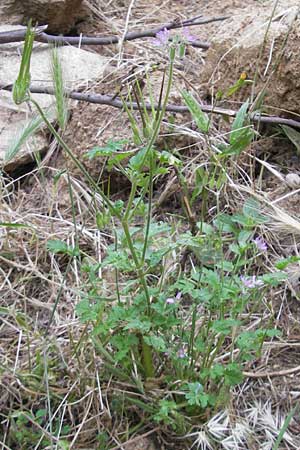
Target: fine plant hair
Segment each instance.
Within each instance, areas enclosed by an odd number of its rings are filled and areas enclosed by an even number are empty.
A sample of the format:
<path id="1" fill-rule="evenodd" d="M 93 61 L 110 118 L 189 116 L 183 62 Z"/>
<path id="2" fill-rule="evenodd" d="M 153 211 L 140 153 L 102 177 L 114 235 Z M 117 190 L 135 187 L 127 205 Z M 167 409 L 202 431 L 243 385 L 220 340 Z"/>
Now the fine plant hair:
<path id="1" fill-rule="evenodd" d="M 36 116 L 29 120 L 17 134 L 13 137 L 11 141 L 8 145 L 5 155 L 5 162 L 7 163 L 17 156 L 23 145 L 28 141 L 30 137 L 34 136 L 37 132 L 37 131 L 41 129 L 44 122 L 40 115 L 36 115 Z"/>
<path id="2" fill-rule="evenodd" d="M 51 54 L 51 69 L 54 88 L 55 102 L 56 107 L 57 111 L 56 118 L 57 116 L 57 121 L 61 130 L 64 131 L 67 124 L 68 116 L 68 108 L 67 101 L 64 79 L 63 71 L 57 47 L 53 47 Z"/>
<path id="3" fill-rule="evenodd" d="M 54 105 L 57 113 L 54 113 L 52 105 L 44 113 L 49 119 L 52 122 L 55 117 L 62 133 L 65 129 L 68 118 L 68 104 L 66 94 L 63 71 L 57 47 L 53 47 L 51 53 L 51 71 L 53 83 L 55 101 Z M 46 124 L 40 114 L 37 115 L 28 120 L 20 130 L 16 134 L 8 145 L 5 155 L 5 162 L 7 163 L 17 156 L 19 152 L 26 142 L 42 128 Z"/>

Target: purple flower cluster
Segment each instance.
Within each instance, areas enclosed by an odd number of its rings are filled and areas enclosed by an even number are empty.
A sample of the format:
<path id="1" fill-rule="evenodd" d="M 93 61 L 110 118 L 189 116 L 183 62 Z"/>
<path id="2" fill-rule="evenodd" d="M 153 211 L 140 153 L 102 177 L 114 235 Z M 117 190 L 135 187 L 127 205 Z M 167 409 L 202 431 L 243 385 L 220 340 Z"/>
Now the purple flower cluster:
<path id="1" fill-rule="evenodd" d="M 258 287 L 260 287 L 264 285 L 264 282 L 261 280 L 257 279 L 256 275 L 254 275 L 250 277 L 241 276 L 240 278 L 242 283 L 244 287 L 252 289 Z"/>
<path id="2" fill-rule="evenodd" d="M 170 37 L 170 31 L 166 28 L 165 28 L 156 34 L 156 38 L 153 40 L 153 44 L 157 46 L 165 46 L 168 44 Z"/>
<path id="3" fill-rule="evenodd" d="M 178 350 L 177 354 L 178 358 L 182 359 L 188 356 L 187 355 L 187 354 L 184 348 L 182 347 Z"/>
<path id="4" fill-rule="evenodd" d="M 268 247 L 266 243 L 262 238 L 258 236 L 259 237 L 256 237 L 253 241 L 257 248 L 261 251 L 265 251 L 269 248 Z"/>
<path id="5" fill-rule="evenodd" d="M 178 292 L 175 297 L 176 298 L 172 297 L 174 298 L 167 298 L 165 301 L 166 304 L 174 304 L 181 299 L 182 293 L 180 292 Z"/>
<path id="6" fill-rule="evenodd" d="M 170 31 L 166 28 L 164 28 L 164 29 L 158 32 L 153 40 L 153 44 L 160 47 L 164 47 L 168 45 L 168 44 L 171 39 L 171 35 Z M 181 34 L 181 40 L 186 43 L 192 43 L 196 41 L 197 41 L 197 37 L 192 35 L 190 32 L 188 27 L 183 27 Z"/>
<path id="7" fill-rule="evenodd" d="M 191 34 L 190 31 L 188 27 L 184 27 L 182 31 L 182 34 L 185 39 L 186 42 L 188 43 L 192 43 L 197 41 L 197 37 Z"/>

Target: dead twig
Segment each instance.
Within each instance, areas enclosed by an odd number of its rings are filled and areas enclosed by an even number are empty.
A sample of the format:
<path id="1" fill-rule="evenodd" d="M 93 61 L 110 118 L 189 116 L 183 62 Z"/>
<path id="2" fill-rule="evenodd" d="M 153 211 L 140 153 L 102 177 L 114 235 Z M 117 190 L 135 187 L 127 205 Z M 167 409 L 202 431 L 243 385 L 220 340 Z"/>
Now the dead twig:
<path id="1" fill-rule="evenodd" d="M 154 433 L 160 429 L 160 427 L 157 427 L 145 433 L 127 441 L 128 442 L 122 443 L 123 444 L 117 446 L 112 448 L 111 450 L 117 450 L 121 448 L 121 445 L 124 446 L 137 442 Z"/>
<path id="2" fill-rule="evenodd" d="M 290 375 L 300 372 L 300 366 L 296 366 L 296 367 L 279 371 L 267 372 L 243 372 L 244 376 L 252 378 L 263 378 L 279 376 L 283 376 Z"/>
<path id="3" fill-rule="evenodd" d="M 121 109 L 123 109 L 124 105 L 120 98 L 119 98 L 114 95 L 106 95 L 71 91 L 66 93 L 66 96 L 72 99 L 85 102 L 105 105 Z M 286 125 L 300 129 L 300 121 L 284 118 L 277 116 L 264 116 L 257 112 L 250 114 L 250 120 L 254 123 L 262 123 L 278 125 Z M 237 111 L 204 104 L 201 107 L 202 111 L 230 117 L 236 117 Z M 54 95 L 54 90 L 51 88 L 46 88 L 33 85 L 30 88 L 30 93 Z M 167 105 L 166 111 L 177 113 L 186 113 L 190 111 L 186 106 L 180 105 Z M 135 101 L 127 104 L 134 109 L 139 111 L 139 106 Z M 13 85 L 0 86 L 0 89 L 11 91 Z M 151 111 L 153 106 L 149 103 L 145 103 L 146 108 Z M 158 109 L 158 105 L 154 105 L 155 109 Z"/>
<path id="4" fill-rule="evenodd" d="M 222 21 L 226 20 L 229 16 L 225 16 L 206 18 L 200 19 L 201 15 L 193 18 L 182 21 L 175 21 L 159 25 L 158 27 L 146 30 L 126 33 L 122 40 L 127 41 L 144 38 L 155 37 L 157 33 L 161 31 L 165 28 L 169 30 L 206 24 L 213 22 Z M 101 45 L 118 44 L 120 40 L 119 36 L 93 37 L 84 36 L 80 37 L 68 36 L 59 36 L 51 35 L 43 32 L 35 36 L 36 41 L 44 43 L 54 43 L 62 45 Z M 0 33 L 0 44 L 24 41 L 26 32 L 26 28 L 23 29 Z M 211 46 L 208 42 L 196 41 L 188 44 L 198 48 L 207 49 Z"/>

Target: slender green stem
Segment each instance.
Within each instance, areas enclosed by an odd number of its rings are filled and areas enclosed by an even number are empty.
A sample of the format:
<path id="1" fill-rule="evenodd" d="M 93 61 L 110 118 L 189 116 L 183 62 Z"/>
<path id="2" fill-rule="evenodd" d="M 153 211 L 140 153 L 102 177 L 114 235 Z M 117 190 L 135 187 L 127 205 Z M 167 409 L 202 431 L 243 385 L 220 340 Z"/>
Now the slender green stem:
<path id="1" fill-rule="evenodd" d="M 153 365 L 153 361 L 151 349 L 148 344 L 146 344 L 143 338 L 144 337 L 141 337 L 142 351 L 143 365 L 145 372 L 146 377 L 149 378 L 153 378 L 155 374 Z"/>
<path id="2" fill-rule="evenodd" d="M 45 336 L 47 336 L 51 325 L 54 318 L 55 313 L 61 296 L 63 291 L 67 275 L 71 266 L 72 258 L 70 257 L 60 286 L 54 303 L 49 321 L 45 331 Z"/>
<path id="3" fill-rule="evenodd" d="M 115 270 L 115 277 L 116 289 L 118 304 L 121 304 L 121 300 L 119 284 L 119 271 L 116 267 Z M 115 250 L 117 253 L 118 249 L 118 240 L 116 230 L 114 230 L 115 238 Z"/>
<path id="4" fill-rule="evenodd" d="M 137 182 L 134 180 L 132 183 L 129 197 L 126 208 L 123 219 L 124 222 L 127 221 L 132 209 L 133 203 L 135 198 L 137 187 Z"/>
<path id="5" fill-rule="evenodd" d="M 214 355 L 219 354 L 219 350 L 220 350 L 224 342 L 225 338 L 222 334 L 221 336 L 219 336 L 217 343 L 214 348 L 215 348 L 215 350 L 213 354 L 209 359 L 208 357 L 205 367 L 209 370 L 214 362 L 216 356 Z"/>
<path id="6" fill-rule="evenodd" d="M 147 284 L 145 277 L 133 244 L 129 229 L 129 225 L 128 225 L 127 221 L 121 221 L 123 229 L 129 249 L 131 254 L 136 268 L 137 274 L 144 291 L 147 303 L 147 308 L 148 316 L 150 313 L 150 309 L 151 301 L 149 292 Z"/>
<path id="7" fill-rule="evenodd" d="M 34 104 L 45 123 L 50 131 L 74 163 L 84 175 L 94 189 L 101 197 L 106 204 L 114 215 L 121 221 L 121 214 L 115 209 L 113 204 L 100 188 L 85 168 L 84 166 L 60 136 L 47 118 L 42 109 L 36 101 L 30 96 L 30 101 Z"/>
<path id="8" fill-rule="evenodd" d="M 145 232 L 143 249 L 142 258 L 142 262 L 144 265 L 148 244 L 150 227 L 151 223 L 152 215 L 153 190 L 153 178 L 154 164 L 153 155 L 152 151 L 150 157 L 149 178 L 149 189 L 148 202 L 148 206 L 147 219 Z"/>
<path id="9" fill-rule="evenodd" d="M 151 150 L 152 152 L 152 147 L 156 140 L 159 133 L 163 117 L 164 117 L 171 89 L 173 77 L 173 61 L 171 61 L 169 68 L 168 81 L 167 88 L 164 100 L 160 114 L 158 114 L 155 122 L 155 126 L 150 140 L 147 146 L 147 150 L 145 152 L 144 161 Z M 146 227 L 145 231 L 143 253 L 142 259 L 144 263 L 149 238 L 149 234 L 152 217 L 153 181 L 153 174 L 154 166 L 153 155 L 151 154 L 150 160 L 149 183 L 149 195 L 148 210 Z M 163 84 L 162 87 L 163 90 Z M 161 92 L 162 95 L 162 89 Z"/>
<path id="10" fill-rule="evenodd" d="M 188 352 L 191 360 L 190 363 L 190 368 L 191 370 L 194 366 L 194 346 L 195 334 L 196 322 L 197 310 L 197 306 L 195 303 L 193 310 L 192 317 L 192 321 L 190 335 L 189 347 Z"/>

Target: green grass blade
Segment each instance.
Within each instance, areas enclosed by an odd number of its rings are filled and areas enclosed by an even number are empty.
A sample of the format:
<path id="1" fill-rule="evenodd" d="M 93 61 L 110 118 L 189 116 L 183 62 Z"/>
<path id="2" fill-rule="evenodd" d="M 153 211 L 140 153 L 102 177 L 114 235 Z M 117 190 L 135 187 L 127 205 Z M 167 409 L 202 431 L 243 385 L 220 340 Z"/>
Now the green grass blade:
<path id="1" fill-rule="evenodd" d="M 55 94 L 56 104 L 57 120 L 59 125 L 62 130 L 66 130 L 65 129 L 67 123 L 68 115 L 67 99 L 65 91 L 64 82 L 63 72 L 61 63 L 58 52 L 58 49 L 54 47 L 51 54 L 51 68 Z"/>
<path id="2" fill-rule="evenodd" d="M 5 161 L 6 163 L 10 161 L 15 157 L 16 157 L 19 152 L 21 148 L 26 142 L 34 133 L 40 129 L 43 123 L 43 119 L 39 116 L 35 116 L 28 122 L 25 125 L 19 132 L 16 137 L 14 137 L 7 149 L 5 153 Z"/>
<path id="3" fill-rule="evenodd" d="M 32 22 L 31 19 L 28 23 L 25 39 L 21 62 L 19 73 L 17 79 L 14 84 L 13 89 L 13 98 L 14 102 L 18 105 L 22 103 L 27 99 L 30 86 L 30 69 L 31 55 L 32 53 L 35 34 L 31 27 Z"/>
<path id="4" fill-rule="evenodd" d="M 300 154 L 300 133 L 293 128 L 285 125 L 281 125 L 281 127 L 288 138 L 295 146 L 297 150 L 297 153 Z"/>
<path id="5" fill-rule="evenodd" d="M 195 98 L 190 92 L 186 91 L 181 91 L 181 94 L 183 98 L 185 103 L 189 109 L 190 112 L 196 124 L 200 131 L 204 133 L 208 133 L 209 129 L 210 122 L 209 117 L 207 114 L 202 111 L 201 106 Z"/>
<path id="6" fill-rule="evenodd" d="M 280 444 L 289 425 L 293 417 L 299 408 L 299 404 L 296 404 L 295 406 L 290 412 L 287 416 L 283 424 L 281 429 L 275 442 L 272 450 L 278 450 Z"/>

